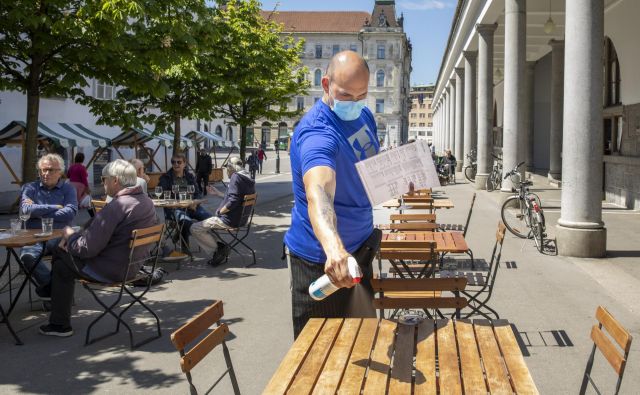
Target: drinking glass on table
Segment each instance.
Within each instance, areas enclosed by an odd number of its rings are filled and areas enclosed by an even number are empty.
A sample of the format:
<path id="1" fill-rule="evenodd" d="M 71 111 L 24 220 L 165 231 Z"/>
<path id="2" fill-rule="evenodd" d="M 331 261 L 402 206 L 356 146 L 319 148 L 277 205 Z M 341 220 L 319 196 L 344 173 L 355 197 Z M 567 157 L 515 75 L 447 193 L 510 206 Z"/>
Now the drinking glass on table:
<path id="1" fill-rule="evenodd" d="M 42 223 L 42 233 L 47 235 L 52 234 L 53 228 L 53 218 L 43 218 L 41 219 Z"/>
<path id="2" fill-rule="evenodd" d="M 20 207 L 19 214 L 19 219 L 23 222 L 24 226 L 25 231 L 26 229 L 26 221 L 29 220 L 31 214 L 28 208 Z"/>
<path id="3" fill-rule="evenodd" d="M 171 191 L 167 190 L 166 190 L 164 191 L 163 192 L 164 196 L 163 196 L 165 200 L 169 200 L 171 197 Z"/>
<path id="4" fill-rule="evenodd" d="M 13 218 L 15 219 L 10 219 L 10 230 L 12 235 L 15 235 L 19 233 L 22 227 L 22 220 L 19 218 Z"/>
<path id="5" fill-rule="evenodd" d="M 163 188 L 160 186 L 156 186 L 154 192 L 155 195 L 157 199 L 161 199 L 160 198 L 163 194 Z"/>
<path id="6" fill-rule="evenodd" d="M 179 199 L 180 201 L 184 201 L 187 200 L 187 193 L 185 192 L 179 192 Z"/>
<path id="7" fill-rule="evenodd" d="M 188 185 L 187 187 L 188 199 L 191 200 L 193 199 L 193 196 L 195 192 L 195 185 Z"/>
<path id="8" fill-rule="evenodd" d="M 175 199 L 178 199 L 179 187 L 179 185 L 175 184 L 173 186 L 172 184 L 172 189 L 173 195 Z"/>

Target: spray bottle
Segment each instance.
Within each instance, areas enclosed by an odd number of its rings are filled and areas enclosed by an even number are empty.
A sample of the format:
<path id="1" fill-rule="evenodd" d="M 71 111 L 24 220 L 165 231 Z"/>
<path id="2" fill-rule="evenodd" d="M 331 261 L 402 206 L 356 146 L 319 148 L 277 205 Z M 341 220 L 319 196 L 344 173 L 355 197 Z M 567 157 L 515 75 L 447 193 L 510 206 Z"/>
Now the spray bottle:
<path id="1" fill-rule="evenodd" d="M 309 295 L 315 300 L 321 300 L 327 297 L 339 289 L 339 288 L 331 282 L 328 276 L 325 274 L 309 285 Z M 349 256 L 347 262 L 349 273 L 353 279 L 353 283 L 356 284 L 360 283 L 362 276 L 361 270 L 356 260 L 351 256 Z"/>

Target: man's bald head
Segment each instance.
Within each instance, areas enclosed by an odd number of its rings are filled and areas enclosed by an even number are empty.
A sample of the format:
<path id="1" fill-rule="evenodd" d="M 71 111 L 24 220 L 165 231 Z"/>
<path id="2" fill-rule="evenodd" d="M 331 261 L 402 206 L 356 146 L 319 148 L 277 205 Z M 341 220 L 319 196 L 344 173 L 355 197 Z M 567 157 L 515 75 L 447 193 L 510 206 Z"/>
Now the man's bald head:
<path id="1" fill-rule="evenodd" d="M 332 107 L 332 97 L 342 101 L 358 101 L 366 98 L 368 92 L 369 78 L 369 68 L 366 61 L 354 51 L 347 50 L 338 53 L 334 55 L 329 64 L 325 75 L 322 79 L 322 86 L 325 93 L 323 101 Z"/>
<path id="2" fill-rule="evenodd" d="M 354 73 L 369 73 L 369 68 L 367 62 L 359 55 L 356 52 L 349 50 L 340 52 L 333 56 L 326 70 L 326 75 L 331 79 L 334 75 L 334 74 L 347 72 Z"/>

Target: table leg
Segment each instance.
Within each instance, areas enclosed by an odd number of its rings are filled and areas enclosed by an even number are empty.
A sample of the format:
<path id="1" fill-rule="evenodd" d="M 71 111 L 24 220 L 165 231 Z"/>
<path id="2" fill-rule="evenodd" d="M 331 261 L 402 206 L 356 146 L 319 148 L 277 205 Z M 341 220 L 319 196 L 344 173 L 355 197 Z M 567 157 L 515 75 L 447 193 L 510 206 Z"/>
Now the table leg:
<path id="1" fill-rule="evenodd" d="M 26 268 L 18 255 L 13 248 L 7 248 L 7 255 L 12 255 L 25 274 L 25 277 L 20 286 L 15 297 L 11 302 L 9 309 L 7 311 L 7 315 L 10 315 L 16 305 L 18 301 L 20 296 L 28 282 L 32 282 L 36 287 L 37 285 L 32 277 L 32 273 L 40 262 L 45 253 L 46 246 L 43 245 L 42 251 L 36 259 L 33 266 L 30 270 Z"/>
<path id="2" fill-rule="evenodd" d="M 11 325 L 8 315 L 4 310 L 2 306 L 0 304 L 0 316 L 2 317 L 2 321 L 1 319 L 0 322 L 6 324 L 8 329 L 15 341 L 16 345 L 22 345 L 24 344 L 17 335 Z"/>

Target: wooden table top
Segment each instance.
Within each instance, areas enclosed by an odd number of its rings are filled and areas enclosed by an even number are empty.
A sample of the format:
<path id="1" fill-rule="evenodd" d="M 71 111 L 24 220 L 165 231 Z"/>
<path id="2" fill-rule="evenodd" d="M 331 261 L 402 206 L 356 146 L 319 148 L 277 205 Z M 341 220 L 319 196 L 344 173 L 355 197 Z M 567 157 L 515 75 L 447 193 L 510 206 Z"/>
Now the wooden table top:
<path id="1" fill-rule="evenodd" d="M 206 200 L 202 199 L 183 200 L 163 199 L 152 199 L 155 207 L 174 209 L 177 208 L 186 208 L 194 204 L 198 205 L 203 203 Z"/>
<path id="2" fill-rule="evenodd" d="M 447 198 L 441 199 L 434 199 L 432 203 L 414 202 L 405 202 L 406 209 L 429 209 L 432 204 L 434 209 L 449 209 L 454 208 L 454 204 L 451 200 Z M 400 202 L 396 199 L 392 199 L 383 203 L 382 206 L 386 208 L 396 208 L 400 207 Z"/>
<path id="3" fill-rule="evenodd" d="M 28 230 L 23 230 L 19 233 L 11 236 L 7 238 L 0 239 L 0 247 L 16 248 L 33 245 L 46 241 L 62 237 L 62 229 L 54 229 L 50 235 L 42 236 L 34 236 L 37 234 L 41 233 L 41 229 L 26 229 Z"/>
<path id="4" fill-rule="evenodd" d="M 470 248 L 461 232 L 442 232 L 408 231 L 400 231 L 402 232 L 387 233 L 383 233 L 380 249 L 383 259 L 385 252 L 405 252 L 408 254 L 414 252 L 418 253 L 425 252 L 425 242 L 436 241 L 436 252 L 461 253 L 466 253 Z M 406 259 L 413 259 L 408 257 Z"/>
<path id="5" fill-rule="evenodd" d="M 309 321 L 281 363 L 262 394 L 305 393 L 343 393 L 347 394 L 372 393 L 407 394 L 413 393 L 436 394 L 484 394 L 539 394 L 527 367 L 511 327 L 506 320 L 489 321 L 485 320 L 425 320 L 417 325 L 407 325 L 388 320 L 380 320 L 376 318 L 326 319 L 316 318 Z"/>

